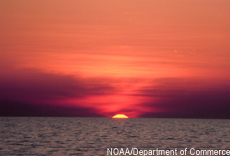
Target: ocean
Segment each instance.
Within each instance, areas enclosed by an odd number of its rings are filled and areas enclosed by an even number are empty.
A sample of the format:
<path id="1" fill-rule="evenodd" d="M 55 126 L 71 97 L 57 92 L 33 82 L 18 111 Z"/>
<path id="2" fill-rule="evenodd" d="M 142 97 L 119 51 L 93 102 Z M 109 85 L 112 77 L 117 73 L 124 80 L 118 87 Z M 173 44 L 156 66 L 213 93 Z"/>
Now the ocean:
<path id="1" fill-rule="evenodd" d="M 165 119 L 143 118 L 114 119 L 110 118 L 89 118 L 67 117 L 0 117 L 0 156 L 16 155 L 57 156 L 66 156 L 77 155 L 81 156 L 116 155 L 143 155 L 147 154 L 162 155 L 211 155 L 214 153 L 201 153 L 208 150 L 212 152 L 223 151 L 217 155 L 228 155 L 228 150 L 230 150 L 230 120 L 208 119 Z M 175 152 L 169 154 L 168 151 Z"/>

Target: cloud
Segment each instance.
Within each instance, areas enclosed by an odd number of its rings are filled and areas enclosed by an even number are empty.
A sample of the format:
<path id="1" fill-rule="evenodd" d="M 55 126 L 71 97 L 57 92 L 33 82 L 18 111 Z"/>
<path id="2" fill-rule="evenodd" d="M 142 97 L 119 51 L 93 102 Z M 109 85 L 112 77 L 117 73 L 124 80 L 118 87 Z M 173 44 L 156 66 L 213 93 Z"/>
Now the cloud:
<path id="1" fill-rule="evenodd" d="M 41 117 L 45 116 L 56 117 L 104 117 L 104 115 L 100 114 L 98 110 L 94 108 L 89 108 L 81 106 L 76 106 L 72 107 L 68 106 L 58 106 L 46 104 L 39 104 L 41 105 L 33 104 L 23 103 L 19 101 L 0 101 L 0 116 L 37 116 Z"/>
<path id="2" fill-rule="evenodd" d="M 66 75 L 55 73 L 46 73 L 39 70 L 25 69 L 16 69 L 8 71 L 6 69 L 0 78 L 0 115 L 3 116 L 90 116 L 94 117 L 109 116 L 122 112 L 131 117 L 135 117 L 182 118 L 230 118 L 229 113 L 230 109 L 229 105 L 230 101 L 230 89 L 228 82 L 208 81 L 198 79 L 186 78 L 161 78 L 143 81 L 134 79 L 130 79 L 94 78 L 85 78 L 78 76 Z M 113 102 L 121 95 L 127 98 L 119 100 L 117 104 Z M 127 88 L 132 90 L 128 92 L 122 92 Z M 138 88 L 136 84 L 141 84 Z M 117 109 L 113 112 L 113 107 Z M 109 110 L 106 108 L 112 108 Z"/>
<path id="3" fill-rule="evenodd" d="M 167 79 L 162 79 L 158 84 L 143 88 L 139 90 L 139 95 L 148 97 L 148 101 L 143 103 L 139 103 L 144 107 L 148 107 L 147 108 L 153 111 L 146 112 L 142 112 L 141 117 L 147 117 L 170 118 L 172 117 L 177 118 L 230 118 L 230 113 L 229 115 L 230 107 L 229 105 L 230 101 L 230 90 L 228 85 L 216 85 L 208 87 L 200 84 L 200 87 L 195 86 L 199 83 L 186 80 L 182 81 L 179 78 L 178 80 L 174 79 L 171 80 Z M 193 84 L 195 87 L 191 88 L 190 84 Z"/>
<path id="4" fill-rule="evenodd" d="M 104 95 L 114 93 L 115 89 L 107 80 L 105 83 L 103 79 L 83 78 L 70 75 L 57 74 L 53 73 L 45 73 L 38 70 L 19 70 L 3 75 L 0 79 L 0 99 L 9 100 L 13 99 L 14 100 L 30 100 L 28 99 L 37 100 L 54 100 L 70 98 L 80 98 L 88 96 L 97 95 Z"/>
<path id="5" fill-rule="evenodd" d="M 149 100 L 149 102 L 141 105 L 148 107 L 152 110 L 156 109 L 157 111 L 158 112 L 144 113 L 140 116 L 143 117 L 165 117 L 170 118 L 168 117 L 185 118 L 230 118 L 229 112 L 230 110 L 229 104 L 230 102 L 230 91 L 204 91 L 198 92 L 191 92 L 187 95 L 180 95 L 182 94 L 175 95 L 167 99 L 162 99 L 156 103 L 153 101 Z"/>
<path id="6" fill-rule="evenodd" d="M 92 116 L 97 117 L 102 116 L 96 108 L 95 106 L 85 106 L 85 103 L 73 102 L 70 104 L 66 102 L 69 100 L 84 99 L 93 96 L 100 96 L 113 94 L 117 91 L 110 83 L 110 81 L 102 78 L 83 78 L 79 76 L 66 75 L 54 73 L 45 73 L 39 70 L 34 70 L 30 69 L 22 70 L 23 69 L 17 70 L 12 71 L 3 73 L 0 79 L 0 100 L 1 116 Z"/>

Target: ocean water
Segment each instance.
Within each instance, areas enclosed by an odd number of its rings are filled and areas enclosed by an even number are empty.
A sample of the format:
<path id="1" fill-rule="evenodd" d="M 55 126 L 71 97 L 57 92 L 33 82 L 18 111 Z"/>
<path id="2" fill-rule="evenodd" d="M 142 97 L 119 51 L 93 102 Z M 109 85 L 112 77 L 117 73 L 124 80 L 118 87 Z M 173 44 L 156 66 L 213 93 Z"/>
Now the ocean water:
<path id="1" fill-rule="evenodd" d="M 180 155 L 179 151 L 187 148 L 188 150 L 192 148 L 198 151 L 203 149 L 222 150 L 230 150 L 230 120 L 198 119 L 169 119 L 135 118 L 123 119 L 101 118 L 88 118 L 42 117 L 0 117 L 0 156 L 17 155 L 59 156 L 80 155 L 88 156 L 95 155 L 108 155 L 108 149 L 113 150 L 117 148 L 120 152 L 122 148 L 125 150 L 135 148 L 139 150 L 178 150 L 178 155 Z M 188 151 L 185 155 L 192 155 Z M 115 154 L 117 154 L 117 150 L 114 150 Z M 135 153 L 140 155 L 142 153 Z"/>

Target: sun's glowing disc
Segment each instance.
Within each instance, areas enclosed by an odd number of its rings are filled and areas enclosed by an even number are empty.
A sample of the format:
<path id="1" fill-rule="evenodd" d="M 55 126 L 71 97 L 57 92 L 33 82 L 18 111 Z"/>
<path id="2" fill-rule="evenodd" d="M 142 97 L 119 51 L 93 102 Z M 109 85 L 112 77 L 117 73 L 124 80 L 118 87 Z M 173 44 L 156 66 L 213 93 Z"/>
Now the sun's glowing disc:
<path id="1" fill-rule="evenodd" d="M 112 117 L 113 118 L 127 118 L 129 117 L 123 114 L 118 114 Z"/>

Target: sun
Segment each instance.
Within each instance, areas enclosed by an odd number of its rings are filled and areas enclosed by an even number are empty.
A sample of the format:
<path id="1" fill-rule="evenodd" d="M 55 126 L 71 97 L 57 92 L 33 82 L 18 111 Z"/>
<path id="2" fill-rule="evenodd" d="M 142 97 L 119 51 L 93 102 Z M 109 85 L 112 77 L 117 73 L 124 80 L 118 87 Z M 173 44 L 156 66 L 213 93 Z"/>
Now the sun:
<path id="1" fill-rule="evenodd" d="M 118 114 L 116 115 L 115 115 L 111 118 L 127 118 L 129 117 L 123 114 Z"/>

